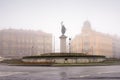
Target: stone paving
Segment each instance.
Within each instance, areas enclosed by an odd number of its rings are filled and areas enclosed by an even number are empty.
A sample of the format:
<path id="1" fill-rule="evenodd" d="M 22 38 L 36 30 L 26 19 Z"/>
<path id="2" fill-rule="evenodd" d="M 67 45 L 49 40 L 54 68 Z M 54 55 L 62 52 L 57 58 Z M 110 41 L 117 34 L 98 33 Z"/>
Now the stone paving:
<path id="1" fill-rule="evenodd" d="M 83 67 L 36 67 L 30 66 L 26 67 L 22 66 L 14 66 L 0 65 L 0 80 L 120 80 L 120 66 L 90 66 L 86 67 L 82 66 Z"/>

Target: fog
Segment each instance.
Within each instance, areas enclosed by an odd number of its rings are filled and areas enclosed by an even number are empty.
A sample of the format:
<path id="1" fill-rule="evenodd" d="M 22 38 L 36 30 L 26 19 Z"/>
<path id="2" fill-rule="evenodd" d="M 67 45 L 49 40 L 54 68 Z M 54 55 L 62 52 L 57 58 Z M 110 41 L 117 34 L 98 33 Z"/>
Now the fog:
<path id="1" fill-rule="evenodd" d="M 83 23 L 85 20 L 89 20 L 91 24 L 93 29 L 97 31 L 114 35 L 115 34 L 120 35 L 119 31 L 120 29 L 120 22 L 119 24 L 120 18 L 120 0 L 0 0 L 0 29 L 13 28 L 18 29 L 37 30 L 41 30 L 50 33 L 52 33 L 55 38 L 56 48 L 56 50 L 58 50 L 59 42 L 59 37 L 61 34 L 61 30 L 60 32 L 61 26 L 60 24 L 62 20 L 67 30 L 65 34 L 69 37 L 75 38 L 74 37 L 74 36 L 80 33 Z"/>

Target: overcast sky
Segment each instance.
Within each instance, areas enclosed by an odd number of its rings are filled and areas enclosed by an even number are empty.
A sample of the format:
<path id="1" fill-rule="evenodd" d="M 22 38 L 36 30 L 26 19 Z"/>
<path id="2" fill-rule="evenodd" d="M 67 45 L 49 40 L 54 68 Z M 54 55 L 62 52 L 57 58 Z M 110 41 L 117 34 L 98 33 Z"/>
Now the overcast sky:
<path id="1" fill-rule="evenodd" d="M 120 35 L 120 0 L 0 0 L 0 29 L 9 28 L 25 29 L 42 30 L 46 32 L 51 33 L 58 39 L 61 34 L 61 24 L 60 26 L 61 21 L 63 21 L 65 26 L 67 29 L 66 35 L 69 37 L 73 37 L 81 32 L 81 30 L 83 23 L 85 20 L 89 20 L 91 24 L 93 29 L 99 32 L 107 33 L 111 34 L 115 34 Z"/>

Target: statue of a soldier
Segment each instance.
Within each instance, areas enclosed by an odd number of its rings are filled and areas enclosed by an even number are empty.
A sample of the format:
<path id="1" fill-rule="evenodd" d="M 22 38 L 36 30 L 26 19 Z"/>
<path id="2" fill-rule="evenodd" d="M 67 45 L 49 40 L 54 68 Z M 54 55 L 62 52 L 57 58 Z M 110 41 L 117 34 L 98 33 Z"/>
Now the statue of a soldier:
<path id="1" fill-rule="evenodd" d="M 64 25 L 63 26 L 63 22 L 61 22 L 61 28 L 62 26 L 61 31 L 62 35 L 64 35 L 66 31 L 66 29 Z"/>

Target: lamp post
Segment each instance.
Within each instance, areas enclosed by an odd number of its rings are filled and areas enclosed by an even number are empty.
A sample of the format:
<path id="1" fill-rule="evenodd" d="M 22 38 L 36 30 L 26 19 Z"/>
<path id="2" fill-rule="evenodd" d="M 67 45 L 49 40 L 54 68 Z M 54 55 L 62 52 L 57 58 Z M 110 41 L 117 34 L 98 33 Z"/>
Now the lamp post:
<path id="1" fill-rule="evenodd" d="M 83 34 L 82 37 L 82 53 L 84 53 L 83 42 Z"/>
<path id="2" fill-rule="evenodd" d="M 71 38 L 69 38 L 69 53 L 71 53 Z"/>
<path id="3" fill-rule="evenodd" d="M 54 37 L 54 54 L 55 52 L 55 35 Z"/>
<path id="4" fill-rule="evenodd" d="M 91 47 L 92 53 L 92 55 L 94 55 L 93 52 L 93 46 Z"/>
<path id="5" fill-rule="evenodd" d="M 42 44 L 43 48 L 43 53 L 47 52 L 46 51 L 45 48 L 46 46 L 45 42 L 46 43 L 45 39 L 45 35 L 43 35 L 43 46 Z"/>
<path id="6" fill-rule="evenodd" d="M 33 49 L 34 47 L 32 45 L 31 50 L 31 57 L 33 54 Z"/>

